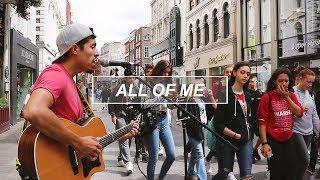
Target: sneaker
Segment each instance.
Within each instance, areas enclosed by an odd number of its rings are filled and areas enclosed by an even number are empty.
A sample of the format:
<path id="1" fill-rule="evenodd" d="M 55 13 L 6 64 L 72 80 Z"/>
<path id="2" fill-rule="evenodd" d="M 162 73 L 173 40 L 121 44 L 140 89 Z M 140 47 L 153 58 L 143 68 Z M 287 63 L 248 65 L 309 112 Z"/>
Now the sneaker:
<path id="1" fill-rule="evenodd" d="M 254 158 L 258 160 L 258 161 L 261 160 L 261 156 L 259 154 L 258 149 L 254 150 L 253 149 L 253 154 Z"/>
<path id="2" fill-rule="evenodd" d="M 307 168 L 306 173 L 310 175 L 314 175 L 315 173 L 316 172 L 309 169 L 308 170 Z"/>
<path id="3" fill-rule="evenodd" d="M 118 160 L 117 165 L 119 167 L 125 167 L 125 162 L 124 164 L 123 160 Z"/>
<path id="4" fill-rule="evenodd" d="M 237 180 L 233 173 L 234 172 L 230 172 L 228 175 L 227 180 Z"/>
<path id="5" fill-rule="evenodd" d="M 210 162 L 205 161 L 205 163 L 207 174 L 212 175 L 213 173 L 213 169 L 210 164 Z"/>
<path id="6" fill-rule="evenodd" d="M 270 172 L 271 171 L 267 170 L 265 176 L 265 180 L 270 180 Z"/>
<path id="7" fill-rule="evenodd" d="M 125 167 L 127 171 L 127 173 L 126 171 L 127 175 L 131 175 L 129 174 L 133 173 L 133 164 L 131 162 L 127 162 L 125 165 Z"/>
<path id="8" fill-rule="evenodd" d="M 159 156 L 163 156 L 164 152 L 163 148 L 160 147 L 158 154 Z"/>
<path id="9" fill-rule="evenodd" d="M 147 156 L 142 156 L 142 157 L 141 161 L 145 163 L 148 163 L 149 157 Z"/>

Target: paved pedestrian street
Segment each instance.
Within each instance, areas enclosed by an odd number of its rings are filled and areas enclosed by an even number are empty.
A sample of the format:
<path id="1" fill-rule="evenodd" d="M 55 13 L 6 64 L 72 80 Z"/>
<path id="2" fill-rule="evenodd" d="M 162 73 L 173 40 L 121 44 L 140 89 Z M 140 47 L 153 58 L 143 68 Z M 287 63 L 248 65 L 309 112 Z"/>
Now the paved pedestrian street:
<path id="1" fill-rule="evenodd" d="M 8 180 L 15 180 L 19 179 L 18 173 L 15 169 L 15 160 L 17 152 L 17 143 L 23 124 L 24 123 L 20 122 L 15 125 L 11 126 L 10 130 L 4 133 L 0 134 L 0 175 L 1 179 Z M 125 172 L 125 168 L 121 167 L 117 167 L 118 143 L 113 143 L 104 149 L 103 154 L 106 166 L 106 170 L 100 173 L 96 173 L 92 178 L 94 180 L 117 180 L 126 179 L 141 180 L 145 179 L 141 173 L 138 169 L 137 164 L 134 163 L 134 171 L 131 175 L 127 176 Z M 184 179 L 184 172 L 183 149 L 182 127 L 173 122 L 172 123 L 172 129 L 176 146 L 176 153 L 177 157 L 166 177 L 166 179 L 171 180 L 175 180 Z M 260 180 L 264 180 L 266 176 L 266 171 L 267 167 L 265 158 L 253 165 L 253 170 L 252 170 L 254 177 L 253 179 Z M 103 109 L 99 107 L 95 107 L 96 111 L 96 115 L 104 119 L 104 122 L 108 131 L 114 131 L 114 127 L 106 110 L 102 111 L 100 110 Z M 165 154 L 163 157 L 159 157 L 159 160 L 156 167 L 156 174 L 155 178 L 159 174 L 161 166 L 165 158 Z M 139 162 L 140 167 L 142 171 L 146 174 L 147 163 Z M 238 165 L 239 164 L 235 163 L 234 168 L 234 172 L 238 180 L 239 178 L 239 172 Z M 131 149 L 131 154 L 134 158 L 135 150 L 135 145 L 133 139 Z M 212 164 L 214 168 L 214 173 L 218 172 L 217 171 L 217 162 L 213 159 Z M 209 151 L 206 147 L 206 155 Z M 212 178 L 212 176 L 208 176 L 208 180 Z"/>

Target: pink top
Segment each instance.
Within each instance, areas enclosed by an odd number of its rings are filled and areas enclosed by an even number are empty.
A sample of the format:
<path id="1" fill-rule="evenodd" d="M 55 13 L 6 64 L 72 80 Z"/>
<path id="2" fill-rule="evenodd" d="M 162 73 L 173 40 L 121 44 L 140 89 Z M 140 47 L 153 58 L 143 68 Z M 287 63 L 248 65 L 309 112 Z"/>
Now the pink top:
<path id="1" fill-rule="evenodd" d="M 76 89 L 76 85 L 71 76 L 62 65 L 58 64 L 52 64 L 43 70 L 43 71 L 37 79 L 32 90 L 32 92 L 37 89 L 41 88 L 46 89 L 51 93 L 54 99 L 54 104 L 49 108 L 60 118 L 67 119 L 71 121 L 76 122 L 83 117 L 83 107 L 80 99 Z"/>

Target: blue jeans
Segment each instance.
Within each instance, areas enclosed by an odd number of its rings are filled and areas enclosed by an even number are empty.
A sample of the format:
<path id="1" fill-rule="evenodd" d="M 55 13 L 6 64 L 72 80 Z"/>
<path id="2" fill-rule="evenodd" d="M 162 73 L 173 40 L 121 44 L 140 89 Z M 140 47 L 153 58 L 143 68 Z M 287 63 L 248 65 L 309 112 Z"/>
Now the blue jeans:
<path id="1" fill-rule="evenodd" d="M 206 168 L 205 167 L 204 157 L 202 145 L 202 142 L 193 138 L 189 136 L 188 137 L 189 139 L 188 144 L 191 148 L 191 155 L 189 163 L 188 171 L 188 175 L 191 176 L 197 175 L 198 176 L 200 180 L 207 180 Z"/>
<path id="2" fill-rule="evenodd" d="M 240 176 L 241 178 L 248 177 L 252 177 L 251 171 L 252 169 L 252 162 L 253 152 L 252 141 L 250 140 L 248 141 L 244 144 L 238 147 L 239 151 L 236 152 L 232 147 L 225 143 L 220 140 L 218 140 L 217 145 L 218 167 L 218 172 L 215 176 L 214 179 L 221 180 L 225 180 L 230 172 L 232 171 L 234 163 L 234 157 L 236 153 L 240 171 Z"/>
<path id="3" fill-rule="evenodd" d="M 162 166 L 159 177 L 160 180 L 164 179 L 165 176 L 175 159 L 175 146 L 174 141 L 167 116 L 163 116 L 165 117 L 158 117 L 154 119 L 156 127 L 156 129 L 150 134 L 144 136 L 143 139 L 144 143 L 148 149 L 149 155 L 149 161 L 147 167 L 147 172 L 148 180 L 154 180 L 154 176 L 156 163 L 158 159 L 159 144 L 159 140 L 161 140 L 161 142 L 165 150 L 166 156 L 166 158 Z"/>

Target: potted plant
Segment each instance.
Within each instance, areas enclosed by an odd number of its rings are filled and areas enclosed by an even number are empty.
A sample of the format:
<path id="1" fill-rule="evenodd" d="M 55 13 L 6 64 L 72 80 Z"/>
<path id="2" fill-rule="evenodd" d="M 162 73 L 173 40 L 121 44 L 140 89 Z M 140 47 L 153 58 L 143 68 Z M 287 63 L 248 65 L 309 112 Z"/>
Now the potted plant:
<path id="1" fill-rule="evenodd" d="M 1 133 L 9 129 L 10 122 L 9 115 L 9 105 L 8 101 L 5 97 L 1 97 L 3 98 L 0 98 L 0 133 Z"/>

